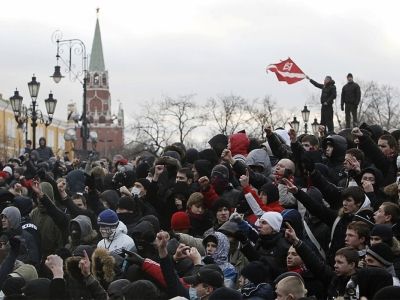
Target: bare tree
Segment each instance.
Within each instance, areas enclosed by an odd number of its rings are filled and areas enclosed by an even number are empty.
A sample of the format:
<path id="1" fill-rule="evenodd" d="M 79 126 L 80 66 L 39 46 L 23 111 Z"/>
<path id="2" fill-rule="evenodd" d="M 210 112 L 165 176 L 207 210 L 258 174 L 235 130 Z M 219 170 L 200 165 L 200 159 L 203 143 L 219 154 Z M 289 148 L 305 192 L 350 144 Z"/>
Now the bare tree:
<path id="1" fill-rule="evenodd" d="M 239 96 L 231 95 L 227 96 L 218 96 L 217 98 L 213 98 L 209 99 L 206 108 L 211 115 L 212 127 L 214 127 L 214 132 L 216 132 L 227 135 L 230 135 L 236 132 L 240 126 L 244 124 L 251 118 L 248 113 L 247 108 L 248 103 L 245 99 Z"/>
<path id="2" fill-rule="evenodd" d="M 362 95 L 358 109 L 358 119 L 360 123 L 364 122 L 368 124 L 377 124 L 387 129 L 396 128 L 400 126 L 399 100 L 399 90 L 389 85 L 381 85 L 373 81 L 359 83 L 362 91 Z"/>
<path id="3" fill-rule="evenodd" d="M 197 128 L 204 126 L 207 117 L 200 109 L 193 100 L 194 95 L 185 95 L 187 96 L 182 96 L 177 99 L 170 98 L 166 98 L 161 104 L 163 119 L 166 123 L 169 123 L 174 131 L 178 133 L 180 142 L 184 143 L 191 133 Z"/>
<path id="4" fill-rule="evenodd" d="M 160 104 L 152 102 L 147 102 L 142 107 L 142 111 L 135 116 L 135 120 L 134 124 L 130 128 L 134 136 L 132 142 L 143 145 L 148 146 L 152 153 L 156 155 L 160 153 L 163 148 L 167 145 L 171 137 L 171 132 L 167 129 Z"/>
<path id="5" fill-rule="evenodd" d="M 267 95 L 260 100 L 258 99 L 254 100 L 251 106 L 247 106 L 247 110 L 251 118 L 252 119 L 248 122 L 251 129 L 248 133 L 252 136 L 261 139 L 265 139 L 264 125 L 268 124 L 272 126 L 272 128 L 283 127 L 288 123 L 291 117 L 289 113 L 278 107 L 276 102 L 271 99 L 273 98 L 269 95 Z"/>

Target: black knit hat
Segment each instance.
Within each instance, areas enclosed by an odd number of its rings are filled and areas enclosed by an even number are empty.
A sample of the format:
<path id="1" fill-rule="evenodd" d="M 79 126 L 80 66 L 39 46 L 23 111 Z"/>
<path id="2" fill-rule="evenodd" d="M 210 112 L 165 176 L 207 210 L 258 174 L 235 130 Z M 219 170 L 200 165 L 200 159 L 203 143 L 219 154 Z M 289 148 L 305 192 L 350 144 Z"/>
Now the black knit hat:
<path id="1" fill-rule="evenodd" d="M 347 76 L 347 78 L 351 77 L 352 79 L 353 77 L 352 73 L 348 73 Z"/>
<path id="2" fill-rule="evenodd" d="M 370 235 L 371 236 L 379 236 L 382 240 L 382 241 L 390 246 L 392 246 L 393 242 L 393 233 L 392 228 L 390 225 L 384 224 L 376 224 L 372 229 Z"/>
<path id="3" fill-rule="evenodd" d="M 220 165 L 216 165 L 212 170 L 211 175 L 211 177 L 217 176 L 215 177 L 220 177 L 226 180 L 229 180 L 229 171 L 227 167 L 221 164 L 218 164 Z"/>
<path id="4" fill-rule="evenodd" d="M 374 300 L 395 300 L 400 299 L 400 287 L 398 286 L 389 286 L 384 288 L 383 288 L 376 293 L 373 299 Z"/>
<path id="5" fill-rule="evenodd" d="M 394 255 L 392 251 L 388 245 L 384 243 L 380 243 L 378 244 L 372 245 L 369 249 L 368 247 L 366 254 L 371 256 L 381 263 L 383 265 L 386 267 L 391 266 L 389 265 L 393 264 L 394 259 Z"/>
<path id="6" fill-rule="evenodd" d="M 118 202 L 118 206 L 117 207 L 121 209 L 126 209 L 126 210 L 134 212 L 137 205 L 136 206 L 135 200 L 131 197 L 124 196 L 120 198 Z"/>
<path id="7" fill-rule="evenodd" d="M 261 283 L 267 282 L 266 281 L 266 274 L 270 274 L 270 271 L 266 265 L 259 261 L 252 261 L 246 266 L 242 269 L 241 275 L 246 278 L 251 282 L 257 285 Z"/>
<path id="8" fill-rule="evenodd" d="M 148 180 L 145 178 L 140 178 L 135 181 L 138 182 L 143 185 L 143 186 L 146 191 L 150 188 L 150 184 L 149 180 Z"/>
<path id="9" fill-rule="evenodd" d="M 361 221 L 365 223 L 371 228 L 376 224 L 374 224 L 373 211 L 369 209 L 363 209 L 356 213 L 357 214 L 353 217 L 353 221 Z"/>

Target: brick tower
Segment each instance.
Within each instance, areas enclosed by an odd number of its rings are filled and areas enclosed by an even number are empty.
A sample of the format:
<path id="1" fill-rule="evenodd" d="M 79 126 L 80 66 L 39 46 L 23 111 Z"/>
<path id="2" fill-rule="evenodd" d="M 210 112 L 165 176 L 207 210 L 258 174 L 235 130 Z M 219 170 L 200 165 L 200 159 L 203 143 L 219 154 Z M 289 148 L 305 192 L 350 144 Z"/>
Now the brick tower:
<path id="1" fill-rule="evenodd" d="M 120 103 L 112 105 L 111 96 L 109 88 L 109 74 L 105 67 L 99 21 L 98 16 L 97 18 L 90 59 L 89 69 L 88 71 L 89 77 L 87 85 L 87 117 L 90 123 L 89 126 L 91 132 L 95 131 L 98 136 L 97 143 L 92 145 L 88 142 L 88 149 L 95 149 L 101 157 L 110 157 L 122 150 L 124 139 L 123 133 L 124 129 L 124 112 Z"/>

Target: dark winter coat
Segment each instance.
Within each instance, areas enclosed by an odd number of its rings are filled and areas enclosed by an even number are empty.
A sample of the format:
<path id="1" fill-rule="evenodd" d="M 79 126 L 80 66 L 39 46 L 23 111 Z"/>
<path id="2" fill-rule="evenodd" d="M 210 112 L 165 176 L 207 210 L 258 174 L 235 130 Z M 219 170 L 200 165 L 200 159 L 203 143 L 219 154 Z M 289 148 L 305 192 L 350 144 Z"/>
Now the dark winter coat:
<path id="1" fill-rule="evenodd" d="M 343 86 L 341 96 L 341 107 L 345 104 L 358 105 L 360 101 L 361 97 L 361 92 L 360 87 L 357 83 L 353 82 L 348 82 L 347 84 Z"/>
<path id="2" fill-rule="evenodd" d="M 310 82 L 316 87 L 322 89 L 321 96 L 320 100 L 322 104 L 326 102 L 328 106 L 329 105 L 332 106 L 334 101 L 334 99 L 336 99 L 337 94 L 336 89 L 335 82 L 336 81 L 332 80 L 326 84 L 321 84 L 311 79 L 310 78 Z"/>

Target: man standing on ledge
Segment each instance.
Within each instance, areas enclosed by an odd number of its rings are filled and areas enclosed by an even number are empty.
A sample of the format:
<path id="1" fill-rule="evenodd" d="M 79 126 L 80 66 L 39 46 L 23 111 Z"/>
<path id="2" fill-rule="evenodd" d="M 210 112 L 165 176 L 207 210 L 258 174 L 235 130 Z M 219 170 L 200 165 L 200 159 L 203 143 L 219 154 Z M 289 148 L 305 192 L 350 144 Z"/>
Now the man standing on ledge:
<path id="1" fill-rule="evenodd" d="M 353 76 L 350 72 L 347 76 L 347 84 L 343 86 L 341 96 L 341 110 L 345 112 L 346 128 L 350 128 L 350 121 L 352 115 L 353 123 L 353 127 L 358 127 L 357 115 L 357 111 L 358 107 L 361 97 L 361 91 L 359 85 L 353 81 Z"/>
<path id="2" fill-rule="evenodd" d="M 331 76 L 326 76 L 323 84 L 318 83 L 312 79 L 309 78 L 309 76 L 306 76 L 315 87 L 322 89 L 321 96 L 321 119 L 320 124 L 326 126 L 329 132 L 334 132 L 333 117 L 333 106 L 332 106 L 337 95 L 335 83 Z"/>

